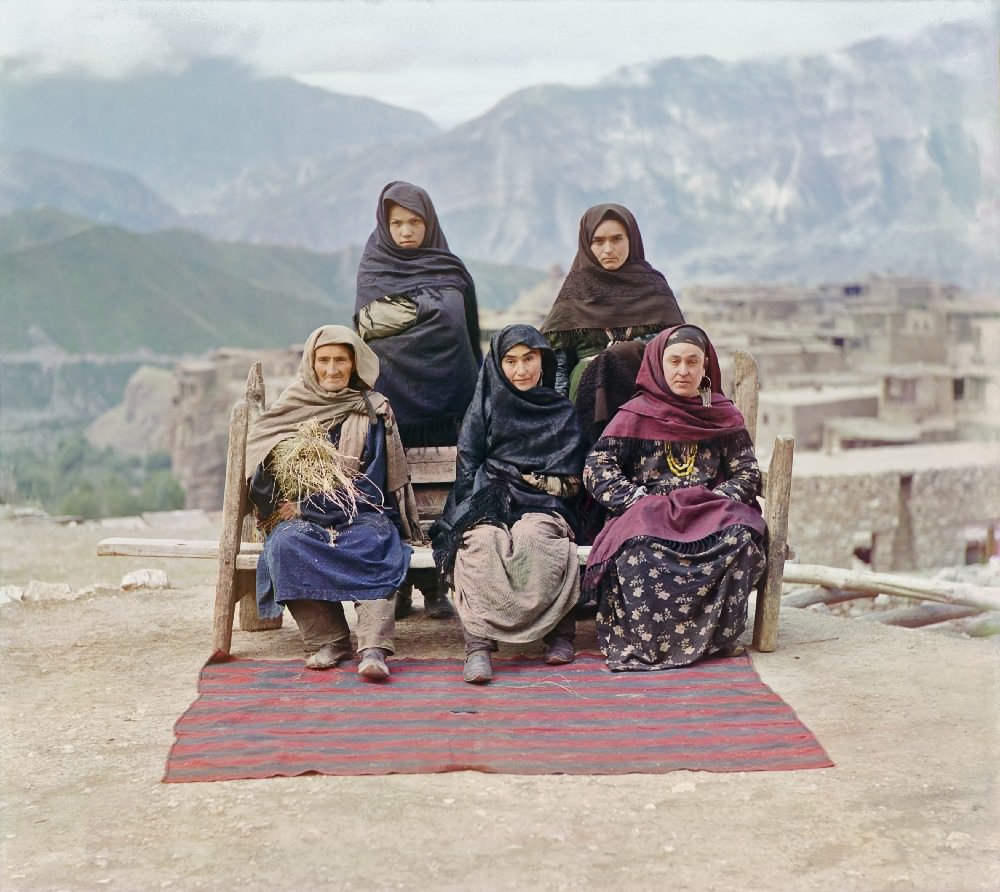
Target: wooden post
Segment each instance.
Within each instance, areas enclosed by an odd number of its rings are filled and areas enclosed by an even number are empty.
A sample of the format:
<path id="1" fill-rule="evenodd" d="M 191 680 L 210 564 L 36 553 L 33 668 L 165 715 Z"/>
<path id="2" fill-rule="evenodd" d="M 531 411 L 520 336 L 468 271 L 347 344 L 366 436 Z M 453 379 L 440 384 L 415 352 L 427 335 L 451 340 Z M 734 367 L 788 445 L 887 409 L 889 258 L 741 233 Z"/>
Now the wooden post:
<path id="1" fill-rule="evenodd" d="M 733 400 L 743 415 L 747 430 L 753 443 L 756 443 L 756 429 L 759 395 L 759 370 L 755 359 L 748 351 L 737 350 L 732 354 L 734 373 L 734 391 Z"/>
<path id="2" fill-rule="evenodd" d="M 247 401 L 241 400 L 234 406 L 231 416 L 227 456 L 222 525 L 219 547 L 219 561 L 213 621 L 213 652 L 208 662 L 217 662 L 229 659 L 236 599 L 236 562 L 239 551 L 242 532 L 242 517 L 245 498 L 245 448 L 249 415 Z"/>
<path id="3" fill-rule="evenodd" d="M 250 632 L 274 630 L 282 627 L 282 616 L 272 619 L 263 619 L 259 616 L 256 599 L 256 571 L 239 570 L 236 577 L 235 588 L 235 597 L 239 602 L 239 621 L 241 630 Z M 248 427 L 259 417 L 263 410 L 265 399 L 265 388 L 260 361 L 252 364 L 247 376 L 246 387 L 246 400 L 249 412 Z M 261 541 L 248 502 L 245 497 L 243 506 L 242 541 L 249 542 Z M 251 475 L 254 469 L 244 469 Z"/>
<path id="4" fill-rule="evenodd" d="M 754 622 L 753 647 L 760 652 L 772 652 L 776 645 L 782 586 L 786 553 L 794 444 L 794 437 L 779 435 L 776 439 L 768 470 L 765 498 L 765 518 L 768 528 L 767 569 L 758 590 Z"/>

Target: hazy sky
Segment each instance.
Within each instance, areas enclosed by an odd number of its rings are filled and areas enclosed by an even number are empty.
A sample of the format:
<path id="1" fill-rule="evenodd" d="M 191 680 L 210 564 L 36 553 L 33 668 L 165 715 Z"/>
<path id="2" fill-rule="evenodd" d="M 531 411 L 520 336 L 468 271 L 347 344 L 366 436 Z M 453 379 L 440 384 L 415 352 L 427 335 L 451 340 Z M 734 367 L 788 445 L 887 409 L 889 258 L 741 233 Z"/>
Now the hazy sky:
<path id="1" fill-rule="evenodd" d="M 517 88 L 539 83 L 592 84 L 621 66 L 677 56 L 705 54 L 728 60 L 831 50 L 877 35 L 905 36 L 927 26 L 950 21 L 972 21 L 1000 30 L 1000 4 L 995 0 L 936 2 L 813 0 L 479 0 L 351 0 L 265 2 L 217 0 L 25 0 L 0 0 L 0 58 L 6 72 L 51 72 L 76 67 L 111 77 L 142 69 L 179 67 L 195 55 L 237 56 L 263 73 L 289 75 L 338 92 L 364 95 L 423 112 L 445 126 L 476 116 Z"/>

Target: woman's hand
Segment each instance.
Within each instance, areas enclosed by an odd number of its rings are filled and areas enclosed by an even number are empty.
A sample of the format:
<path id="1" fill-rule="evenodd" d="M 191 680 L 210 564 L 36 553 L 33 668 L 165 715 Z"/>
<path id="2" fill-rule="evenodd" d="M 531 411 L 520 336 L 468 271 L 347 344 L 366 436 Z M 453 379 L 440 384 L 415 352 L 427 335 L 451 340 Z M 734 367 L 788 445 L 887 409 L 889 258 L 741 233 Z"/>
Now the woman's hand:
<path id="1" fill-rule="evenodd" d="M 297 502 L 284 501 L 279 504 L 276 512 L 279 516 L 281 520 L 289 520 L 302 516 Z"/>

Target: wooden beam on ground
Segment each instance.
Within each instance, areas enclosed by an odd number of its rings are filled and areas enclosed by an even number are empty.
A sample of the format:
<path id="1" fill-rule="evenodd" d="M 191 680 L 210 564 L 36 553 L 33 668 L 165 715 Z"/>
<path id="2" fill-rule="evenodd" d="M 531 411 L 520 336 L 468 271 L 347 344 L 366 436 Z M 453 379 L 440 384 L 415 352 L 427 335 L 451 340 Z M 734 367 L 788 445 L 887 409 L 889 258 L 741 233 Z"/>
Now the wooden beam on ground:
<path id="1" fill-rule="evenodd" d="M 916 628 L 980 614 L 979 608 L 955 604 L 925 603 L 917 606 L 880 611 L 876 611 L 858 618 L 873 621 L 888 625 Z"/>
<path id="2" fill-rule="evenodd" d="M 899 574 L 890 574 L 830 567 L 820 565 L 789 563 L 784 566 L 784 582 L 792 584 L 811 584 L 857 591 L 864 591 L 976 607 L 980 610 L 1000 610 L 1000 588 L 927 579 Z"/>

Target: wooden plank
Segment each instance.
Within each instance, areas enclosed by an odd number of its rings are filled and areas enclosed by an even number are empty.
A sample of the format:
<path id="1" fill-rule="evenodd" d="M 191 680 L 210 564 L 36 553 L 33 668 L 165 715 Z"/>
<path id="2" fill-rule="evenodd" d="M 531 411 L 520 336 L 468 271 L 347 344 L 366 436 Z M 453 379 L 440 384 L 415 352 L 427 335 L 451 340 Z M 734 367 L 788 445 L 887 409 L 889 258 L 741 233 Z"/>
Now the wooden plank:
<path id="1" fill-rule="evenodd" d="M 240 558 L 246 546 L 260 542 L 261 538 L 255 524 L 245 479 L 254 469 L 245 469 L 244 478 L 241 482 L 241 541 L 237 557 L 234 587 L 234 598 L 239 603 L 239 626 L 242 631 L 266 631 L 282 628 L 282 616 L 272 619 L 262 619 L 258 613 L 256 597 L 256 559 L 251 567 L 240 567 Z M 265 400 L 265 385 L 263 379 L 261 362 L 251 364 L 246 381 L 246 399 L 248 406 L 248 430 L 263 411 Z"/>
<path id="2" fill-rule="evenodd" d="M 219 540 L 161 539 L 130 538 L 110 538 L 99 541 L 96 552 L 100 556 L 126 556 L 205 559 L 217 559 L 219 554 Z M 240 552 L 259 554 L 263 545 L 259 543 L 242 542 Z"/>
<path id="3" fill-rule="evenodd" d="M 735 350 L 732 355 L 734 374 L 734 388 L 733 401 L 742 413 L 746 427 L 752 442 L 756 444 L 756 430 L 759 396 L 759 370 L 755 359 L 749 352 L 741 350 Z"/>
<path id="4" fill-rule="evenodd" d="M 767 564 L 763 584 L 759 587 L 754 620 L 753 647 L 760 652 L 772 652 L 776 645 L 778 624 L 781 601 L 781 590 L 784 576 L 794 445 L 794 437 L 780 435 L 776 439 L 770 462 L 766 494 L 765 517 L 768 528 L 768 543 Z"/>
<path id="5" fill-rule="evenodd" d="M 249 416 L 249 410 L 246 400 L 241 400 L 232 408 L 227 456 L 223 511 L 222 535 L 220 539 L 218 572 L 216 584 L 216 594 L 213 615 L 213 651 L 208 662 L 228 660 L 231 646 L 235 605 L 236 560 L 240 548 L 242 511 L 244 498 L 245 448 Z"/>
<path id="6" fill-rule="evenodd" d="M 784 567 L 784 578 L 787 583 L 814 584 L 851 590 L 885 594 L 976 607 L 981 610 L 1000 610 L 1000 587 L 990 587 L 896 574 L 828 567 L 821 565 L 790 563 Z"/>

